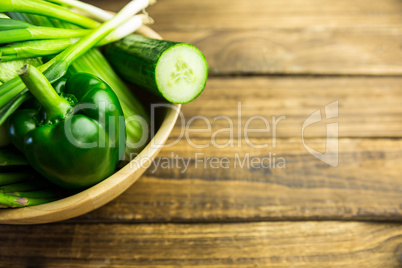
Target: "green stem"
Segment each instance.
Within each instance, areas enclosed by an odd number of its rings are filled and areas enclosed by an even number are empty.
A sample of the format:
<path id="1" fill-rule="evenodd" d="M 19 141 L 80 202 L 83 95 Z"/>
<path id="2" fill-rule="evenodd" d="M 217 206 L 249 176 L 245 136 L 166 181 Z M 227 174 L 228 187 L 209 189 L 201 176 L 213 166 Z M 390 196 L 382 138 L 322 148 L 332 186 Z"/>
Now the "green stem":
<path id="1" fill-rule="evenodd" d="M 22 166 L 28 165 L 28 163 L 25 157 L 20 153 L 15 150 L 7 149 L 0 149 L 0 166 Z M 1 177 L 1 173 L 0 175 Z"/>
<path id="2" fill-rule="evenodd" d="M 14 77 L 14 78 L 8 81 L 2 85 L 0 87 L 0 107 L 2 107 L 8 103 L 11 100 L 16 97 L 19 93 L 25 89 L 25 85 L 24 85 L 19 77 Z"/>
<path id="3" fill-rule="evenodd" d="M 99 23 L 91 19 L 86 17 L 70 11 L 67 9 L 57 5 L 43 1 L 33 0 L 2 0 L 0 3 L 0 12 L 21 12 L 25 13 L 42 15 L 46 16 L 67 21 L 85 28 L 94 28 L 99 26 Z"/>
<path id="4" fill-rule="evenodd" d="M 0 127 L 10 115 L 19 108 L 19 106 L 32 97 L 31 93 L 30 95 L 26 88 L 25 88 L 20 92 L 5 105 L 0 108 Z"/>
<path id="5" fill-rule="evenodd" d="M 44 112 L 45 120 L 53 120 L 61 118 L 65 116 L 68 111 L 71 107 L 68 101 L 58 95 L 57 93 L 43 74 L 39 70 L 34 67 L 30 65 L 26 65 L 20 70 L 19 75 L 21 79 L 24 83 L 28 89 L 38 101 L 41 105 Z"/>
<path id="6" fill-rule="evenodd" d="M 50 39 L 44 40 L 24 41 L 0 47 L 0 62 L 5 62 L 20 59 L 32 58 L 37 57 L 51 55 L 59 53 L 78 40 L 79 39 L 63 38 L 54 40 Z M 127 22 L 117 28 L 97 43 L 96 46 L 102 46 L 114 42 L 123 38 L 138 29 L 143 23 L 143 15 L 136 15 Z M 77 34 L 78 38 L 81 33 L 76 30 L 71 34 Z M 51 35 L 52 39 L 57 36 Z M 44 38 L 44 35 L 37 38 Z M 84 32 L 89 30 L 80 30 Z M 65 38 L 68 35 L 64 35 Z M 74 36 L 70 35 L 68 36 L 72 37 Z"/>
<path id="7" fill-rule="evenodd" d="M 0 44 L 4 44 L 8 43 L 33 40 L 46 39 L 51 39 L 70 38 L 81 37 L 89 33 L 90 30 L 80 29 L 62 29 L 47 27 L 30 27 L 32 28 L 20 29 L 16 29 L 4 31 L 1 31 L 0 40 Z"/>
<path id="8" fill-rule="evenodd" d="M 15 29 L 25 29 L 31 27 L 32 25 L 26 22 L 25 22 L 18 20 L 6 18 L 0 18 L 0 31 L 10 30 Z"/>
<path id="9" fill-rule="evenodd" d="M 110 20 L 104 23 L 90 34 L 82 38 L 74 44 L 43 65 L 38 68 L 41 72 L 45 72 L 46 76 L 50 82 L 54 82 L 65 74 L 71 63 L 85 53 L 116 28 L 123 23 L 130 19 L 134 15 L 148 5 L 148 0 L 134 0 L 130 2 L 118 13 Z"/>
<path id="10" fill-rule="evenodd" d="M 65 191 L 64 191 L 61 189 L 53 187 L 53 188 L 46 189 L 34 191 L 22 192 L 16 192 L 6 193 L 7 195 L 11 195 L 20 197 L 35 198 L 45 198 L 58 197 L 62 196 Z"/>
<path id="11" fill-rule="evenodd" d="M 77 9 L 85 12 L 90 15 L 94 18 L 100 21 L 105 21 L 109 19 L 113 16 L 112 14 L 104 10 L 97 7 L 81 1 L 75 0 L 48 0 L 46 1 L 75 8 Z"/>
<path id="12" fill-rule="evenodd" d="M 3 186 L 11 184 L 19 183 L 25 181 L 27 181 L 33 179 L 33 175 L 31 173 L 23 172 L 9 172 L 5 173 L 0 173 L 0 186 Z"/>
<path id="13" fill-rule="evenodd" d="M 20 42 L 1 47 L 0 48 L 1 58 L 0 56 L 0 61 L 4 61 L 4 57 L 12 57 L 20 59 L 21 58 L 28 58 L 40 56 L 56 54 L 63 50 L 70 45 L 74 43 L 72 38 L 65 39 L 47 40 L 40 40 Z"/>
<path id="14" fill-rule="evenodd" d="M 48 203 L 56 200 L 60 198 L 49 197 L 51 198 L 34 198 L 22 197 L 13 195 L 9 195 L 0 193 L 0 208 L 18 208 L 37 205 Z"/>
<path id="15" fill-rule="evenodd" d="M 149 1 L 143 1 L 132 1 L 128 3 L 125 7 L 110 20 L 104 23 L 95 31 L 90 35 L 83 38 L 73 46 L 69 48 L 57 56 L 60 60 L 63 60 L 67 62 L 72 62 L 83 54 L 91 48 L 97 43 L 121 24 L 125 22 L 142 9 L 146 7 L 148 3 L 141 5 L 141 2 L 145 3 Z"/>
<path id="16" fill-rule="evenodd" d="M 13 55 L 1 55 L 0 58 L 0 62 L 5 62 L 12 61 L 17 59 L 21 59 L 22 58 L 18 58 L 17 54 Z"/>
<path id="17" fill-rule="evenodd" d="M 43 179 L 39 179 L 41 180 L 34 180 L 26 182 L 19 182 L 12 184 L 1 186 L 0 187 L 0 193 L 22 192 L 34 191 L 43 189 L 54 186 L 55 185 Z"/>

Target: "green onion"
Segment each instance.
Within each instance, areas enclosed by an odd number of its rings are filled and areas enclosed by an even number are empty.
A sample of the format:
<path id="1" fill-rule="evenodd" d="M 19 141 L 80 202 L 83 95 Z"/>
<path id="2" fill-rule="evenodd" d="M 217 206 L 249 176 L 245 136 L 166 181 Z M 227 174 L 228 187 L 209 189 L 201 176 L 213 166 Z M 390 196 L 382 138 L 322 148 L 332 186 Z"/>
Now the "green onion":
<path id="1" fill-rule="evenodd" d="M 46 1 L 51 2 L 66 6 L 75 8 L 84 12 L 88 14 L 98 20 L 104 22 L 111 19 L 114 15 L 109 12 L 92 5 L 76 0 L 48 0 Z M 115 38 L 114 42 L 115 41 L 119 40 L 137 30 L 142 24 L 142 22 L 147 23 L 153 23 L 153 20 L 146 14 L 138 15 L 142 17 L 141 23 L 138 18 L 134 17 L 119 27 L 113 32 L 120 38 Z M 155 0 L 149 0 L 149 5 L 155 4 Z"/>
<path id="2" fill-rule="evenodd" d="M 21 92 L 25 89 L 25 85 L 22 82 L 19 77 L 14 77 L 13 79 L 9 80 L 0 86 L 0 107 L 2 107 L 7 104 Z M 6 118 L 0 118 L 0 124 L 2 124 Z"/>
<path id="3" fill-rule="evenodd" d="M 94 18 L 99 21 L 105 21 L 110 19 L 114 16 L 112 14 L 104 10 L 92 5 L 76 0 L 46 0 L 46 1 L 62 5 L 69 7 L 73 7 L 77 9 L 85 12 L 90 15 Z M 150 0 L 150 4 L 152 4 L 151 2 Z"/>
<path id="4" fill-rule="evenodd" d="M 47 27 L 42 27 L 33 26 L 23 29 L 15 29 L 3 31 L 0 32 L 0 44 L 22 41 L 34 40 L 43 39 L 53 39 L 68 38 L 81 37 L 90 33 L 90 30 L 82 29 L 63 29 Z"/>
<path id="5" fill-rule="evenodd" d="M 149 5 L 147 0 L 134 1 L 136 0 L 130 2 L 118 13 L 110 20 L 107 21 L 91 34 L 82 38 L 77 42 L 40 67 L 38 69 L 44 73 L 49 82 L 53 82 L 62 77 L 66 73 L 67 69 L 71 64 L 73 62 L 82 55 L 107 35 L 120 25 L 128 20 L 142 9 Z"/>
<path id="6" fill-rule="evenodd" d="M 0 61 L 3 62 L 19 59 L 31 58 L 51 55 L 59 53 L 74 43 L 79 39 L 76 38 L 65 38 L 67 39 L 45 40 L 23 41 L 16 43 L 0 47 Z M 144 15 L 136 15 L 129 20 L 130 26 L 125 23 L 113 31 L 99 42 L 96 46 L 102 46 L 116 41 L 121 39 L 139 28 L 142 24 L 144 19 Z M 66 29 L 55 28 L 60 30 L 64 30 Z M 87 29 L 82 31 L 88 31 Z"/>
<path id="7" fill-rule="evenodd" d="M 63 50 L 73 43 L 75 39 L 69 39 L 45 40 L 40 40 L 21 42 L 16 43 L 0 47 L 0 62 L 4 62 L 19 59 L 32 58 L 56 54 Z"/>
<path id="8" fill-rule="evenodd" d="M 69 10 L 58 5 L 39 0 L 2 0 L 0 3 L 0 12 L 21 12 L 31 14 L 36 14 L 54 18 L 67 21 L 74 24 L 81 26 L 85 28 L 94 28 L 99 26 L 99 23 L 91 19 L 73 12 L 69 11 Z"/>
<path id="9" fill-rule="evenodd" d="M 28 23 L 18 20 L 11 19 L 6 16 L 7 17 L 4 17 L 0 18 L 0 31 L 10 30 L 17 29 L 23 29 L 27 28 L 32 27 L 32 25 Z"/>

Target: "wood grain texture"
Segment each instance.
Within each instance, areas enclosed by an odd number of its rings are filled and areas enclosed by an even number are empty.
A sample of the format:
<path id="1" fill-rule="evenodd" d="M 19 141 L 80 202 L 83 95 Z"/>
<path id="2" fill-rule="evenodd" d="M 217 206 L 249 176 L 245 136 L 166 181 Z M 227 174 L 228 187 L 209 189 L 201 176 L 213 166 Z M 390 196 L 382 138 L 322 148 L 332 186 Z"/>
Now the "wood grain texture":
<path id="1" fill-rule="evenodd" d="M 371 267 L 401 267 L 402 229 L 399 224 L 381 224 L 350 222 L 271 222 L 269 223 L 221 224 L 192 224 L 188 225 L 178 224 L 129 225 L 121 224 L 104 225 L 100 224 L 87 225 L 73 224 L 58 224 L 43 226 L 0 226 L 0 232 L 2 239 L 0 246 L 0 267 L 71 267 L 199 267 Z"/>
<path id="2" fill-rule="evenodd" d="M 361 0 L 258 0 L 254 1 L 234 0 L 213 1 L 161 0 L 147 10 L 157 23 L 153 26 L 164 38 L 193 43 L 204 52 L 210 65 L 211 75 L 227 77 L 210 79 L 206 90 L 196 101 L 183 107 L 184 121 L 187 125 L 193 117 L 202 116 L 211 123 L 211 131 L 205 131 L 205 121 L 193 120 L 187 141 L 179 122 L 170 136 L 169 143 L 184 135 L 177 144 L 163 149 L 154 163 L 167 160 L 168 166 L 151 166 L 143 177 L 127 191 L 111 203 L 89 214 L 63 223 L 37 226 L 0 226 L 0 267 L 243 267 L 402 267 L 402 226 L 384 221 L 402 221 L 402 170 L 401 77 L 350 77 L 354 75 L 401 75 L 402 2 L 398 0 L 371 1 Z M 335 101 L 339 101 L 339 116 L 310 126 L 306 130 L 306 144 L 319 151 L 325 150 L 326 123 L 339 123 L 339 166 L 333 168 L 310 155 L 303 146 L 301 138 L 302 125 L 308 116 L 318 110 L 325 116 L 324 106 Z M 256 115 L 272 124 L 272 116 L 287 116 L 276 128 L 276 143 L 274 147 L 273 130 L 250 134 L 250 141 L 256 144 L 269 144 L 268 148 L 256 148 L 247 143 L 242 130 L 249 119 Z M 238 163 L 246 156 L 260 160 L 272 155 L 285 160 L 285 169 Z M 216 148 L 230 141 L 229 131 L 216 134 L 217 147 L 212 144 L 212 133 L 231 126 L 223 117 L 232 119 L 234 147 Z M 122 7 L 128 0 L 89 0 L 97 5 L 113 11 Z M 262 120 L 250 123 L 251 128 L 267 128 Z M 312 75 L 306 76 L 262 77 L 271 74 Z M 230 168 L 218 167 L 221 159 L 228 159 Z M 260 77 L 235 77 L 231 74 L 250 74 Z M 209 148 L 197 148 L 194 144 L 209 144 Z M 180 161 L 190 163 L 186 169 Z M 237 109 L 240 101 L 241 107 L 240 117 Z M 335 75 L 326 78 L 314 75 Z M 353 220 L 375 221 L 365 223 Z"/>
<path id="3" fill-rule="evenodd" d="M 200 29 L 250 29 L 267 27 L 281 29 L 305 27 L 321 25 L 336 28 L 349 28 L 353 27 L 368 28 L 374 28 L 380 26 L 402 26 L 399 9 L 402 8 L 402 3 L 397 0 L 372 1 L 358 0 L 353 1 L 341 0 L 334 1 L 330 0 L 271 0 L 267 1 L 261 0 L 252 1 L 236 0 L 222 0 L 218 2 L 213 0 L 197 1 L 175 0 L 158 0 L 156 4 L 147 8 L 150 15 L 156 19 L 155 26 L 164 30 L 169 29 L 177 31 L 187 30 L 192 31 Z M 124 6 L 130 0 L 117 0 L 113 1 L 103 0 L 86 0 L 84 1 L 115 12 Z"/>
<path id="4" fill-rule="evenodd" d="M 284 77 L 236 77 L 232 78 L 213 78 L 208 80 L 206 89 L 195 101 L 188 105 L 184 105 L 182 111 L 184 120 L 179 120 L 169 139 L 174 140 L 182 134 L 183 129 L 194 129 L 187 134 L 191 138 L 211 139 L 212 134 L 219 129 L 231 127 L 227 119 L 216 117 L 221 116 L 229 117 L 234 129 L 233 137 L 244 136 L 244 130 L 248 120 L 250 129 L 258 128 L 262 129 L 266 128 L 262 116 L 269 124 L 270 130 L 249 134 L 249 138 L 272 138 L 275 132 L 277 138 L 301 138 L 302 127 L 305 120 L 314 112 L 321 109 L 322 123 L 313 124 L 305 128 L 305 136 L 310 138 L 319 137 L 326 137 L 325 123 L 339 122 L 339 137 L 401 137 L 402 133 L 402 93 L 402 78 L 358 78 L 344 77 L 340 78 Z M 338 100 L 338 118 L 325 120 L 325 106 Z M 205 116 L 206 120 L 211 123 L 211 131 L 201 131 L 207 129 L 207 124 L 203 119 L 195 116 Z M 215 136 L 225 139 L 229 132 Z M 272 129 L 276 124 L 276 130 Z M 240 128 L 241 134 L 237 133 Z M 193 117 L 194 121 L 190 121 Z"/>
<path id="5" fill-rule="evenodd" d="M 162 151 L 156 161 L 168 162 L 170 166 L 152 165 L 143 177 L 117 199 L 102 208 L 71 221 L 96 222 L 197 222 L 275 220 L 349 219 L 386 221 L 391 220 L 402 220 L 402 183 L 400 179 L 402 155 L 401 149 L 402 145 L 401 141 L 390 140 L 342 139 L 340 143 L 339 167 L 334 168 L 316 159 L 305 150 L 298 140 L 286 140 L 274 150 L 265 151 L 247 148 L 224 150 L 211 148 L 195 150 L 186 143 L 179 143 L 174 149 Z M 250 159 L 269 159 L 269 152 L 276 155 L 276 159 L 283 158 L 286 162 L 286 168 L 273 167 L 269 168 L 247 161 L 242 168 L 241 163 L 248 153 Z M 184 169 L 183 160 L 190 163 L 188 167 Z M 219 162 L 223 163 L 223 158 L 230 163 L 220 166 Z M 262 160 L 267 166 L 268 160 Z M 311 141 L 320 143 L 319 139 Z"/>
<path id="6" fill-rule="evenodd" d="M 402 80 L 398 78 L 257 78 L 210 79 L 207 88 L 199 98 L 189 105 L 183 105 L 184 127 L 177 123 L 167 143 L 172 144 L 163 149 L 142 178 L 132 187 L 113 202 L 98 210 L 73 221 L 115 222 L 214 221 L 241 221 L 295 219 L 321 219 L 402 220 L 402 182 L 399 177 L 402 172 L 401 107 Z M 326 123 L 339 123 L 339 165 L 335 168 L 317 159 L 307 152 L 302 142 L 301 131 L 304 120 L 315 111 L 321 109 L 324 118 L 324 104 L 339 100 L 339 117 L 309 126 L 305 131 L 305 145 L 325 153 Z M 287 115 L 287 119 L 277 124 L 277 136 L 274 140 L 273 130 L 260 133 L 250 133 L 248 144 L 244 134 L 245 123 L 254 115 L 261 115 L 267 118 L 268 123 L 272 123 L 271 116 Z M 231 125 L 224 120 L 213 121 L 213 117 L 222 115 L 233 120 L 233 140 L 228 131 L 219 132 L 213 140 L 214 133 Z M 189 124 L 195 116 L 205 116 L 211 124 L 211 131 L 207 131 L 206 121 L 196 120 Z M 257 120 L 249 126 L 256 129 L 267 128 L 262 120 Z M 237 106 L 240 101 L 242 106 L 241 117 L 238 119 Z M 252 144 L 261 145 L 267 144 L 267 148 L 257 148 Z M 181 130 L 187 127 L 191 132 Z"/>
<path id="7" fill-rule="evenodd" d="M 156 21 L 152 27 L 167 39 L 189 42 L 200 48 L 205 54 L 209 64 L 211 75 L 246 74 L 266 74 L 377 75 L 402 75 L 402 52 L 401 48 L 402 24 L 402 2 L 395 0 L 373 1 L 368 2 L 364 0 L 351 1 L 345 0 L 338 1 L 328 0 L 287 0 L 261 0 L 253 1 L 233 0 L 213 1 L 161 0 L 155 5 L 148 8 L 149 13 Z M 125 4 L 127 0 L 111 1 L 94 1 L 89 1 L 105 8 L 116 11 Z"/>

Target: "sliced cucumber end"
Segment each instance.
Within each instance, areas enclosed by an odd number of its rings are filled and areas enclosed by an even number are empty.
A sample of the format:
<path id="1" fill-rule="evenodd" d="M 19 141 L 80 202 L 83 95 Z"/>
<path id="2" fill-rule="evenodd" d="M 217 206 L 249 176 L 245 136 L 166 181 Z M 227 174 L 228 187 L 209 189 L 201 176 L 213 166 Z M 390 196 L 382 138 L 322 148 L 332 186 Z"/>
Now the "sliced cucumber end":
<path id="1" fill-rule="evenodd" d="M 185 43 L 180 43 L 169 48 L 161 55 L 156 66 L 155 77 L 158 89 L 165 99 L 173 103 L 185 104 L 191 101 L 197 97 L 203 90 L 206 83 L 208 72 L 208 66 L 204 55 L 195 47 Z"/>

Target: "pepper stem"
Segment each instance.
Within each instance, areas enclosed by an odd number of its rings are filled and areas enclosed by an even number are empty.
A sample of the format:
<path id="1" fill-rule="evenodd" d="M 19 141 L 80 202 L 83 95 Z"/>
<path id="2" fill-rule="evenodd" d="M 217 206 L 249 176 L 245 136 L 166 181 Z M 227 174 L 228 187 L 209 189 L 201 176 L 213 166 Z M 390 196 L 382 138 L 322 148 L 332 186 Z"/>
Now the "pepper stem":
<path id="1" fill-rule="evenodd" d="M 27 64 L 18 71 L 19 76 L 28 89 L 38 101 L 41 105 L 44 113 L 44 120 L 53 120 L 63 118 L 68 111 L 71 107 L 68 101 L 63 98 L 59 96 L 52 86 L 43 74 L 37 69 L 33 66 Z"/>

